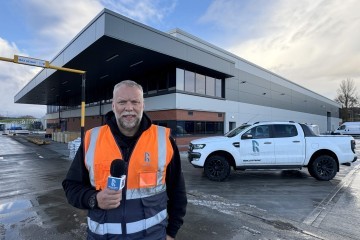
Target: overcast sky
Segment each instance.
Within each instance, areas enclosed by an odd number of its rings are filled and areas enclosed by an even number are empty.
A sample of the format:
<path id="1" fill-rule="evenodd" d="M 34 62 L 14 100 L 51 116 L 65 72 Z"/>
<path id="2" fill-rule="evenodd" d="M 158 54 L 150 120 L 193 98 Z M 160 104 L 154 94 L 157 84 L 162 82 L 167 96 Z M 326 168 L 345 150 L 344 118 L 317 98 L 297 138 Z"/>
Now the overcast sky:
<path id="1" fill-rule="evenodd" d="M 359 91 L 360 89 L 360 0 L 211 0 L 61 0 L 5 0 L 0 2 L 0 57 L 13 58 L 14 54 L 46 60 L 52 60 L 58 52 L 64 48 L 104 7 L 162 31 L 178 28 L 226 50 L 330 99 L 334 99 L 341 81 L 350 78 L 354 80 Z M 7 116 L 32 115 L 36 117 L 44 117 L 46 110 L 45 106 L 18 104 L 14 104 L 14 96 L 41 70 L 36 67 L 19 65 L 0 61 L 0 115 Z"/>

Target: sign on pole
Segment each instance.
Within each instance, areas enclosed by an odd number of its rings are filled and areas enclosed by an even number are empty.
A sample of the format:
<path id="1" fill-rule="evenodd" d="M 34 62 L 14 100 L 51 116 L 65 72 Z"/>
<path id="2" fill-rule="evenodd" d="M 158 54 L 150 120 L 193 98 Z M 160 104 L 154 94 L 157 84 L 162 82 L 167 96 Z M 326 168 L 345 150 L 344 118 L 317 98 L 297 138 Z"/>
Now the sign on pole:
<path id="1" fill-rule="evenodd" d="M 33 58 L 26 57 L 22 56 L 14 55 L 14 62 L 16 63 L 28 65 L 36 66 L 44 68 L 48 67 L 48 65 L 49 65 L 47 61 Z"/>

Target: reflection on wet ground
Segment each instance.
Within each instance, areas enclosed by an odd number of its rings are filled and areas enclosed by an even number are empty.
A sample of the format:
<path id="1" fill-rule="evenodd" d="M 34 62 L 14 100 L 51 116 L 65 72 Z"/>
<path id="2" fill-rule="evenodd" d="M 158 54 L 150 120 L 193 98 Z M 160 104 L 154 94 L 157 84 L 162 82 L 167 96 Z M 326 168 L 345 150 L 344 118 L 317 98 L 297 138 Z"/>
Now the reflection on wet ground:
<path id="1" fill-rule="evenodd" d="M 6 140 L 8 141 L 1 141 L 2 144 L 0 146 L 0 156 L 4 157 L 4 156 L 13 154 L 24 153 L 33 152 L 33 150 L 32 149 L 27 147 L 20 144 L 16 141 L 9 139 Z M 4 136 L 0 136 L 3 138 L 1 139 L 5 139 L 8 137 Z"/>
<path id="2" fill-rule="evenodd" d="M 32 206 L 30 201 L 26 200 L 16 200 L 18 201 L 14 201 L 6 203 L 0 204 L 0 214 L 5 214 L 11 212 L 12 212 L 15 210 L 23 210 L 31 207 Z"/>
<path id="3" fill-rule="evenodd" d="M 0 214 L 2 217 L 1 219 L 3 224 L 13 224 L 18 222 L 27 221 L 27 219 L 32 219 L 35 215 L 35 214 L 31 212 L 30 213 L 26 210 L 29 210 L 32 206 L 32 205 L 30 200 L 15 200 L 17 201 L 13 201 L 6 203 L 0 204 Z"/>
<path id="4" fill-rule="evenodd" d="M 22 144 L 9 137 L 0 136 L 0 161 L 2 167 L 0 171 L 0 239 L 85 239 L 86 223 L 85 225 L 86 212 L 71 207 L 67 204 L 61 184 L 70 163 L 70 161 L 66 161 L 57 153 L 49 150 L 40 146 L 27 145 L 34 143 L 29 143 L 21 138 Z"/>

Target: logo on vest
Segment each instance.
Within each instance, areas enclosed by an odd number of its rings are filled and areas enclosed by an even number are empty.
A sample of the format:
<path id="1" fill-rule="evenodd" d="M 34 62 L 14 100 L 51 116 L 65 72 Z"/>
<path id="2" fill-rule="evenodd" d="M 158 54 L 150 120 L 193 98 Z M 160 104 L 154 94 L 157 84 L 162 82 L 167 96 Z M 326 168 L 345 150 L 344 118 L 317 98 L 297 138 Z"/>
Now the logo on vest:
<path id="1" fill-rule="evenodd" d="M 150 164 L 150 154 L 147 152 L 145 152 L 145 155 L 144 160 L 145 164 Z"/>

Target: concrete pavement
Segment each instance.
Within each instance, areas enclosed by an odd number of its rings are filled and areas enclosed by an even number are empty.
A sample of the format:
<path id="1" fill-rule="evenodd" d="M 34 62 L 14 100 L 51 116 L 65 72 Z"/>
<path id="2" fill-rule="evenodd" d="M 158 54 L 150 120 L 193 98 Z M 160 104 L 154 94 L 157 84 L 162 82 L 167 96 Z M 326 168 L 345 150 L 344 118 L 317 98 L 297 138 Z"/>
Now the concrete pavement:
<path id="1" fill-rule="evenodd" d="M 0 239 L 85 239 L 86 221 L 86 211 L 76 209 L 67 204 L 61 185 L 62 181 L 71 162 L 68 158 L 69 154 L 67 144 L 54 142 L 39 146 L 27 141 L 25 136 L 0 136 L 0 187 Z M 232 200 L 222 197 L 222 191 L 215 194 L 204 194 L 204 190 L 188 189 L 188 196 L 189 202 L 184 224 L 177 236 L 177 240 L 249 239 L 360 239 L 360 234 L 357 229 L 359 222 L 360 180 L 359 165 L 356 165 L 318 205 L 314 206 L 314 211 L 302 221 L 296 221 L 275 215 L 251 205 L 240 204 Z M 182 153 L 184 173 L 187 182 L 193 178 L 187 177 L 188 173 L 199 170 L 193 168 L 186 162 L 185 155 Z M 213 182 L 206 181 L 202 184 L 208 184 L 208 188 L 212 188 Z M 225 186 L 231 186 L 231 181 L 223 184 L 225 192 Z"/>

